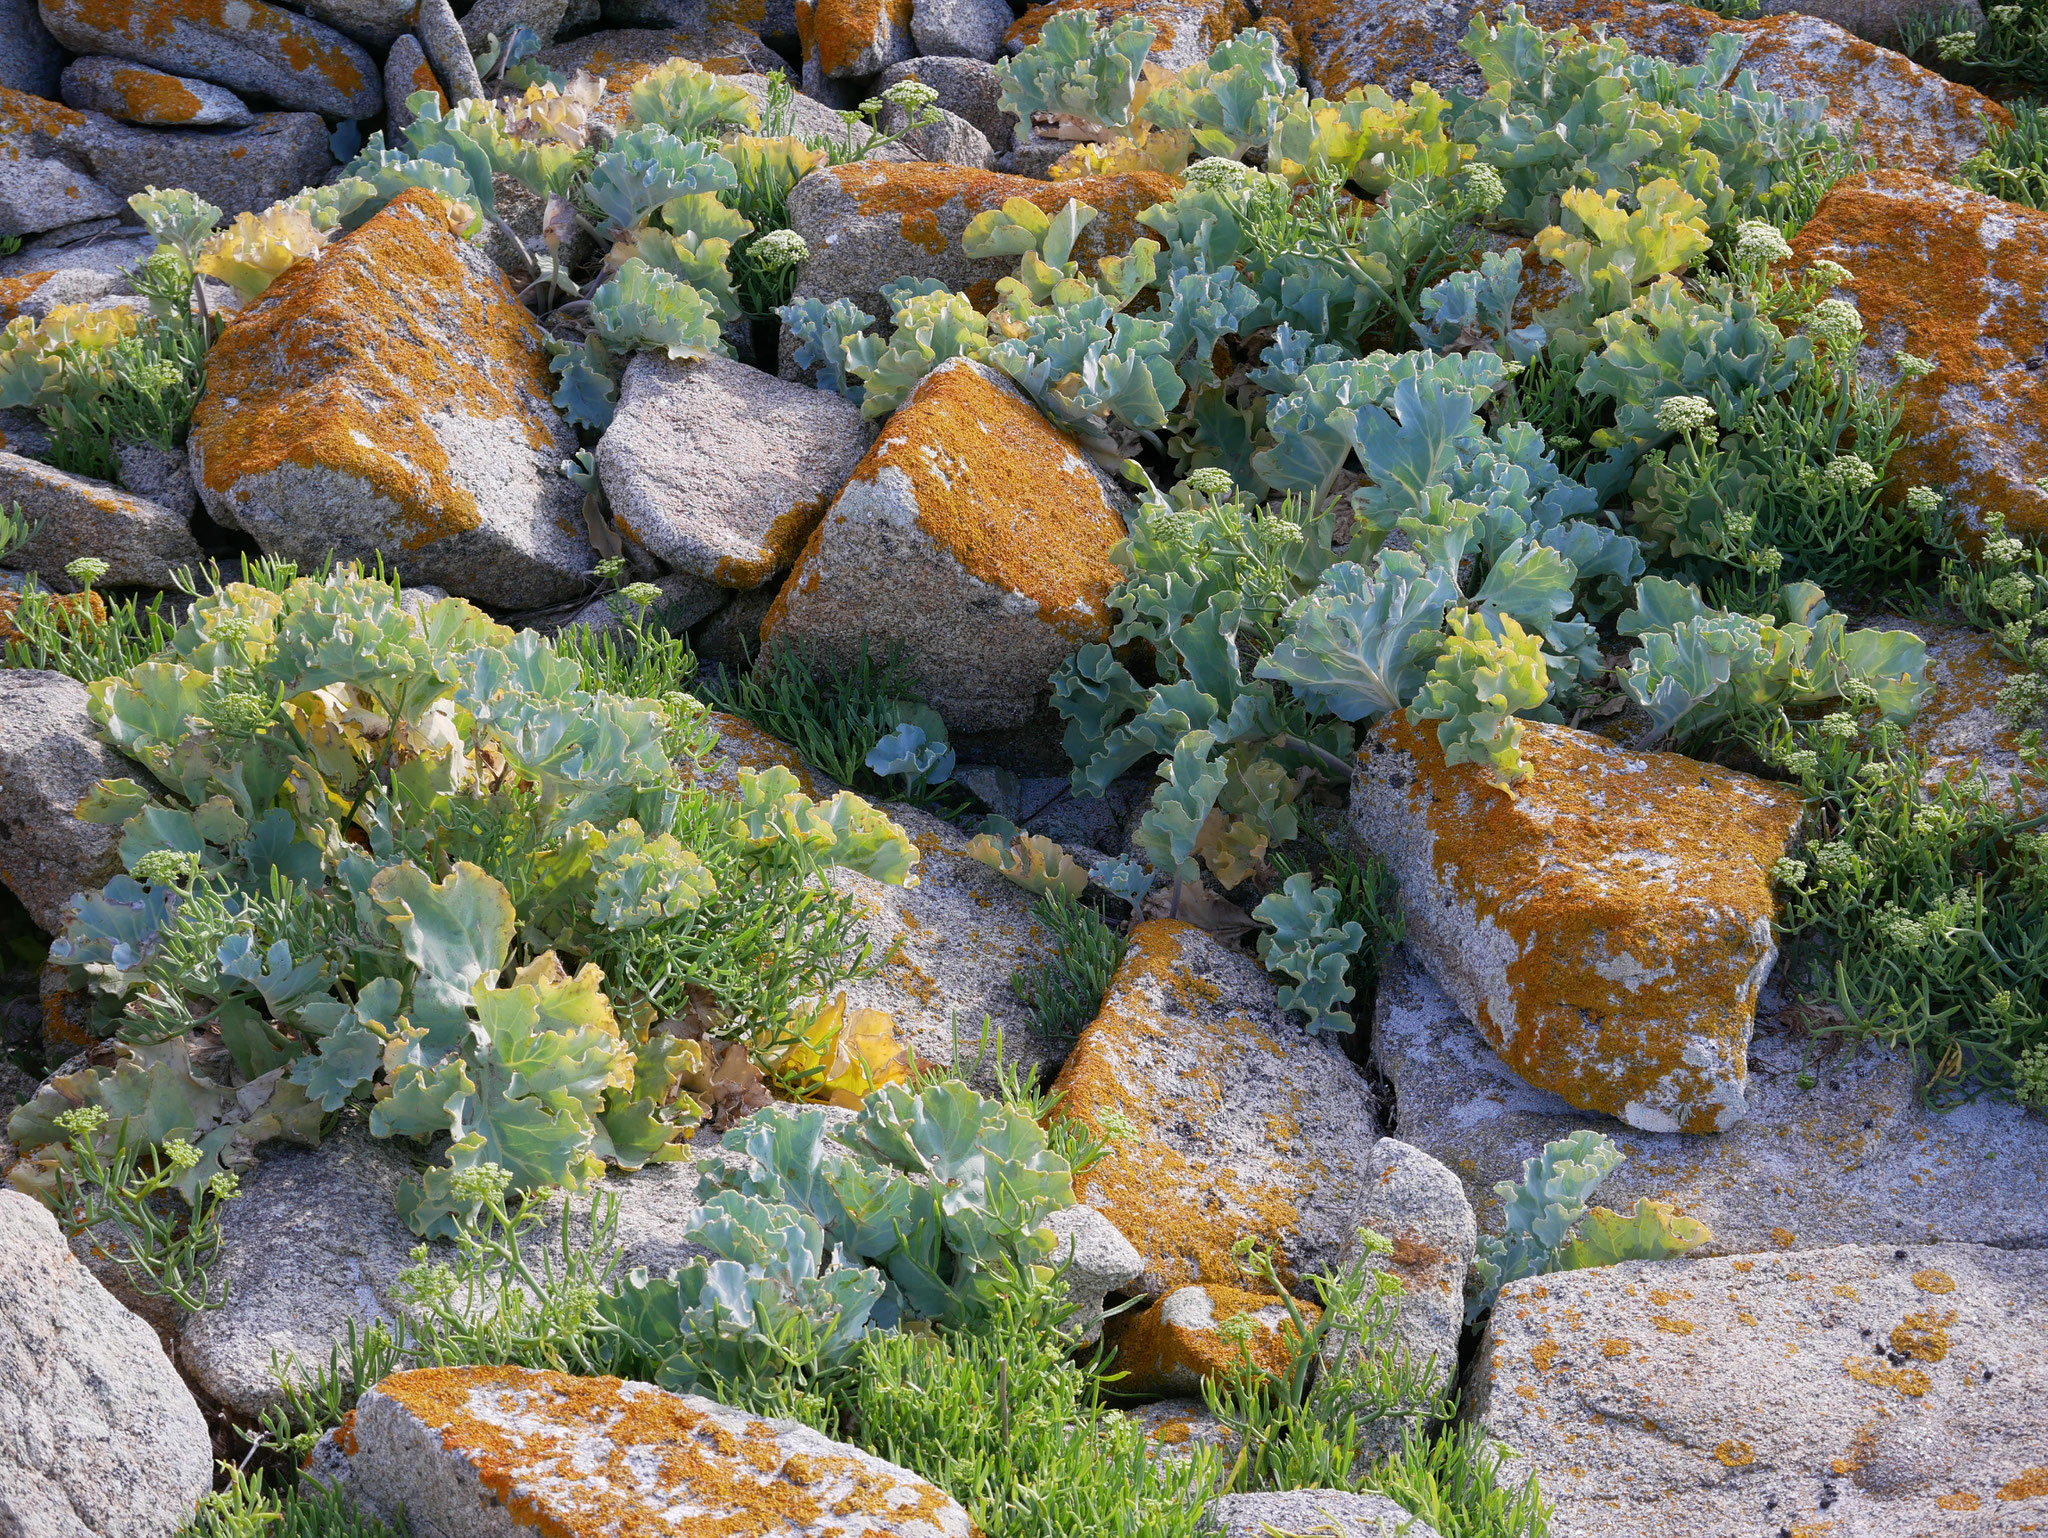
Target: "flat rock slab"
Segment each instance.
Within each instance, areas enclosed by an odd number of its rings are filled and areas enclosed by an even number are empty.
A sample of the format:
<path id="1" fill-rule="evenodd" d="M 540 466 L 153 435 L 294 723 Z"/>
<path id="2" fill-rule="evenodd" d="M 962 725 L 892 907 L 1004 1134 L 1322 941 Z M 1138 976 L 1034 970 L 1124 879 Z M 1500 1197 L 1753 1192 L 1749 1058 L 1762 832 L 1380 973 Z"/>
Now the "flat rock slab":
<path id="1" fill-rule="evenodd" d="M 794 17 L 803 65 L 803 84 L 806 92 L 822 94 L 825 82 L 854 81 L 870 76 L 918 52 L 912 33 L 912 0 L 795 0 Z"/>
<path id="2" fill-rule="evenodd" d="M 41 524 L 36 537 L 7 555 L 6 566 L 39 574 L 45 586 L 62 590 L 76 585 L 63 575 L 66 564 L 79 557 L 97 557 L 108 562 L 105 584 L 168 589 L 174 586 L 174 572 L 181 567 L 198 567 L 205 554 L 192 532 L 186 513 L 104 482 L 71 474 L 16 454 L 0 452 L 0 506 L 18 506 L 24 516 Z"/>
<path id="3" fill-rule="evenodd" d="M 99 887 L 120 870 L 117 828 L 82 822 L 72 814 L 77 804 L 102 778 L 137 777 L 149 784 L 148 775 L 99 740 L 88 713 L 86 688 L 68 676 L 48 670 L 0 669 L 0 875 L 42 930 L 53 935 L 63 931 L 72 895 Z"/>
<path id="4" fill-rule="evenodd" d="M 1154 1297 L 1191 1282 L 1244 1285 L 1230 1248 L 1246 1234 L 1274 1248 L 1288 1286 L 1307 1296 L 1309 1276 L 1334 1267 L 1351 1240 L 1380 1131 L 1369 1085 L 1331 1039 L 1309 1036 L 1278 1007 L 1275 985 L 1256 962 L 1183 921 L 1155 920 L 1133 926 L 1129 951 L 1094 1022 L 1085 1029 L 1053 1087 L 1066 1096 L 1061 1109 L 1109 1137 L 1108 1157 L 1074 1182 L 1078 1199 L 1103 1211 L 1146 1260 L 1141 1290 Z"/>
<path id="5" fill-rule="evenodd" d="M 101 54 L 76 60 L 64 70 L 61 86 L 63 102 L 74 109 L 97 111 L 130 123 L 160 126 L 242 126 L 254 116 L 235 94 L 209 82 L 174 75 Z"/>
<path id="6" fill-rule="evenodd" d="M 147 1324 L 122 1307 L 73 1256 L 52 1216 L 40 1203 L 17 1192 L 0 1190 L 0 1532 L 25 1538 L 170 1538 L 212 1484 L 212 1450 L 205 1420 Z"/>
<path id="7" fill-rule="evenodd" d="M 767 1421 L 696 1396 L 675 1395 L 643 1383 L 496 1367 L 429 1369 L 393 1374 L 363 1396 L 349 1422 L 314 1452 L 313 1476 L 337 1481 L 371 1512 L 452 1538 L 529 1538 L 537 1529 L 560 1538 L 683 1538 L 719 1532 L 813 1538 L 968 1538 L 975 1528 L 947 1494 L 906 1470 L 790 1421 Z"/>
<path id="8" fill-rule="evenodd" d="M 1375 726 L 1355 765 L 1350 807 L 1353 837 L 1386 861 L 1399 887 L 1411 949 L 1519 1074 L 1584 1109 L 1602 1111 L 1647 1131 L 1726 1131 L 1746 1111 L 1746 1056 L 1757 996 L 1776 958 L 1771 867 L 1785 852 L 1804 810 L 1797 790 L 1670 754 L 1629 752 L 1590 733 L 1529 721 L 1521 750 L 1531 773 L 1509 797 L 1477 764 L 1447 764 L 1433 724 L 1414 725 L 1398 711 Z"/>
<path id="9" fill-rule="evenodd" d="M 1247 1352 L 1255 1365 L 1272 1375 L 1285 1372 L 1291 1365 L 1291 1318 L 1284 1303 L 1273 1296 L 1224 1286 L 1195 1283 L 1176 1288 L 1138 1312 L 1120 1316 L 1107 1327 L 1116 1352 L 1112 1368 L 1119 1376 L 1118 1391 L 1140 1396 L 1199 1396 L 1204 1380 L 1225 1378 L 1238 1367 Z M 1296 1303 L 1306 1320 L 1312 1324 L 1320 1312 L 1313 1303 Z"/>
<path id="10" fill-rule="evenodd" d="M 1266 1538 L 1278 1532 L 1316 1538 L 1439 1538 L 1438 1530 L 1384 1495 L 1327 1490 L 1241 1493 L 1212 1500 L 1205 1509 L 1198 1532 L 1205 1538 Z"/>
<path id="11" fill-rule="evenodd" d="M 2048 1253 L 1944 1245 L 1906 1248 L 1852 1246 L 1780 1256 L 1629 1263 L 1517 1281 L 1502 1290 L 1478 1368 L 1471 1410 L 1486 1428 L 1531 1458 L 1559 1538 L 1768 1538 L 1788 1531 L 1828 1538 L 1888 1538 L 1941 1533 L 2021 1534 L 2048 1525 Z"/>
<path id="12" fill-rule="evenodd" d="M 1871 628 L 1907 630 L 1927 643 L 1929 677 L 1936 693 L 1905 728 L 1906 744 L 1926 755 L 1930 763 L 1924 782 L 1931 788 L 1939 782 L 1963 780 L 1980 771 L 1993 798 L 2009 806 L 2016 804 L 2013 777 L 2018 776 L 2017 804 L 2029 816 L 2048 810 L 2048 785 L 2022 758 L 2019 729 L 1995 710 L 2000 690 L 2021 668 L 2000 653 L 1992 635 L 1968 627 L 1886 615 L 1869 619 Z"/>
<path id="13" fill-rule="evenodd" d="M 1598 1203 L 1625 1212 L 1641 1197 L 1668 1202 L 1714 1231 L 1707 1253 L 1801 1250 L 1855 1243 L 1971 1242 L 2022 1247 L 2048 1247 L 2048 1121 L 2012 1105 L 1980 1101 L 1938 1115 L 1920 1105 L 1911 1058 L 1874 1046 L 1831 1053 L 1809 1048 L 1775 1022 L 1760 1027 L 1750 1048 L 1750 1115 L 1723 1134 L 1647 1133 L 1571 1107 L 1558 1095 L 1531 1087 L 1507 1066 L 1420 966 L 1397 950 L 1381 980 L 1374 1026 L 1374 1058 L 1393 1086 L 1399 1137 L 1432 1154 L 1461 1178 L 1485 1232 L 1501 1230 L 1496 1183 L 1519 1179 L 1523 1161 L 1576 1129 L 1589 1127 L 1609 1135 L 1628 1158 L 1599 1188 Z M 1811 1069 L 1812 1088 L 1801 1089 L 1798 1077 Z"/>
<path id="14" fill-rule="evenodd" d="M 558 469 L 577 449 L 575 434 L 550 400 L 553 386 L 541 329 L 479 247 L 458 237 L 440 200 L 415 190 L 277 281 L 230 326 L 209 356 L 208 389 L 194 416 L 189 443 L 195 480 L 212 516 L 253 536 L 264 550 L 315 568 L 329 556 L 366 562 L 379 555 L 410 584 L 432 584 L 504 609 L 541 607 L 584 594 L 595 558 L 583 528 L 580 494 Z"/>

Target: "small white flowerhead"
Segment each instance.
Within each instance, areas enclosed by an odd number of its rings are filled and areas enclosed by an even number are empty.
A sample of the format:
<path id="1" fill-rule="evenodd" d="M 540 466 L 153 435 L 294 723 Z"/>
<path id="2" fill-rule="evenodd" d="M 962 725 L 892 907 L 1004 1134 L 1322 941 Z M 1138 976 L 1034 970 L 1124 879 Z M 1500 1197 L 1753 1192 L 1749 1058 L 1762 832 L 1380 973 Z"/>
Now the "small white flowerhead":
<path id="1" fill-rule="evenodd" d="M 620 598 L 638 608 L 644 609 L 662 598 L 662 590 L 656 584 L 647 582 L 636 582 L 622 587 L 619 591 Z"/>
<path id="2" fill-rule="evenodd" d="M 488 1202 L 500 1196 L 511 1186 L 511 1172 L 495 1162 L 485 1162 L 470 1168 L 454 1172 L 449 1181 L 450 1193 L 458 1202 Z"/>
<path id="3" fill-rule="evenodd" d="M 1818 725 L 1818 730 L 1822 736 L 1838 740 L 1847 741 L 1858 735 L 1858 727 L 1855 718 L 1846 712 L 1834 712 L 1824 717 Z"/>
<path id="4" fill-rule="evenodd" d="M 1914 513 L 1926 516 L 1938 513 L 1944 503 L 1940 493 L 1925 485 L 1915 485 L 1907 490 L 1904 500 L 1907 508 Z"/>
<path id="5" fill-rule="evenodd" d="M 1789 259 L 1794 252 L 1778 227 L 1764 220 L 1742 220 L 1735 226 L 1734 253 L 1738 260 L 1773 262 Z"/>
<path id="6" fill-rule="evenodd" d="M 69 1136 L 89 1139 L 104 1126 L 108 1119 L 108 1114 L 103 1107 L 96 1105 L 82 1105 L 61 1113 L 54 1118 L 55 1125 Z"/>
<path id="7" fill-rule="evenodd" d="M 1962 31 L 1944 35 L 1936 40 L 1937 57 L 1944 62 L 1966 62 L 1973 57 L 1976 43 L 1976 33 L 1972 31 Z"/>
<path id="8" fill-rule="evenodd" d="M 1879 478 L 1876 469 L 1858 455 L 1839 455 L 1822 470 L 1822 482 L 1831 490 L 1855 494 L 1867 491 L 1877 484 Z"/>
<path id="9" fill-rule="evenodd" d="M 1808 319 L 1808 330 L 1833 352 L 1845 352 L 1856 346 L 1864 331 L 1861 315 L 1854 305 L 1840 299 L 1825 299 L 1817 303 Z"/>
<path id="10" fill-rule="evenodd" d="M 1796 858 L 1784 857 L 1774 862 L 1772 869 L 1772 877 L 1779 883 L 1794 886 L 1801 884 L 1806 879 L 1808 868 L 1805 862 Z"/>
<path id="11" fill-rule="evenodd" d="M 64 567 L 65 575 L 85 588 L 89 588 L 104 577 L 110 568 L 106 560 L 94 557 L 80 557 L 72 560 Z"/>
<path id="12" fill-rule="evenodd" d="M 1846 268 L 1831 260 L 1821 259 L 1813 262 L 1807 270 L 1809 274 L 1828 287 L 1837 287 L 1850 282 L 1852 276 Z"/>
<path id="13" fill-rule="evenodd" d="M 623 557 L 609 557 L 600 561 L 592 570 L 592 575 L 600 581 L 614 581 L 625 571 L 625 563 Z"/>
<path id="14" fill-rule="evenodd" d="M 902 80 L 882 91 L 883 100 L 901 107 L 913 117 L 917 117 L 926 109 L 936 104 L 939 94 L 933 87 L 915 80 Z"/>
<path id="15" fill-rule="evenodd" d="M 1184 182 L 1197 187 L 1214 188 L 1233 187 L 1241 183 L 1248 170 L 1241 162 L 1223 157 L 1212 156 L 1197 160 L 1186 168 L 1182 175 Z"/>
<path id="16" fill-rule="evenodd" d="M 1784 759 L 1784 766 L 1792 773 L 1803 778 L 1818 773 L 1820 766 L 1819 754 L 1809 749 L 1800 749 L 1787 754 Z"/>
<path id="17" fill-rule="evenodd" d="M 207 1183 L 207 1189 L 215 1200 L 222 1201 L 234 1198 L 240 1194 L 238 1174 L 228 1171 L 221 1171 L 212 1176 Z"/>
<path id="18" fill-rule="evenodd" d="M 1183 483 L 1190 492 L 1203 497 L 1218 501 L 1230 499 L 1236 492 L 1235 483 L 1228 471 L 1218 466 L 1203 466 L 1190 471 Z"/>
<path id="19" fill-rule="evenodd" d="M 1658 403 L 1655 414 L 1656 423 L 1662 430 L 1670 432 L 1698 432 L 1717 425 L 1717 413 L 1711 402 L 1701 397 L 1689 395 L 1667 397 Z"/>
<path id="20" fill-rule="evenodd" d="M 131 873 L 137 879 L 148 884 L 160 886 L 183 886 L 197 876 L 201 867 L 201 857 L 198 852 L 160 849 L 141 856 L 132 868 Z"/>
<path id="21" fill-rule="evenodd" d="M 756 241 L 751 249 L 756 262 L 764 268 L 773 271 L 789 268 L 808 260 L 810 252 L 802 236 L 793 230 L 784 229 L 769 232 Z"/>
<path id="22" fill-rule="evenodd" d="M 1989 8 L 1987 15 L 1993 23 L 2004 26 L 2016 26 L 2023 16 L 2023 7 L 2016 5 L 1997 5 Z"/>
<path id="23" fill-rule="evenodd" d="M 1477 210 L 1489 212 L 1498 207 L 1506 200 L 1507 192 L 1502 178 L 1492 166 L 1481 163 L 1474 163 L 1466 168 L 1461 177 L 1470 206 Z"/>
<path id="24" fill-rule="evenodd" d="M 199 1149 L 187 1140 L 172 1138 L 161 1144 L 161 1151 L 172 1168 L 181 1172 L 194 1168 L 200 1161 L 201 1155 Z"/>

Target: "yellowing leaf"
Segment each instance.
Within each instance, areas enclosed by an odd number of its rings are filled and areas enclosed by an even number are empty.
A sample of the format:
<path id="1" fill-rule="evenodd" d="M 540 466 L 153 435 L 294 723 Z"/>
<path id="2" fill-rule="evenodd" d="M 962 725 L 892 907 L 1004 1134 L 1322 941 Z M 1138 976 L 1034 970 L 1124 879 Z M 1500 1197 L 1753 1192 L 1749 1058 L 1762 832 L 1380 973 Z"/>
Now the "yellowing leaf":
<path id="1" fill-rule="evenodd" d="M 1693 1219 L 1677 1216 L 1670 1204 L 1641 1197 L 1632 1216 L 1624 1216 L 1604 1207 L 1592 1207 L 1565 1255 L 1565 1269 L 1577 1269 L 1639 1259 L 1661 1260 L 1682 1256 L 1711 1240 L 1711 1230 Z"/>
<path id="2" fill-rule="evenodd" d="M 912 1053 L 896 1039 L 893 1017 L 883 1010 L 850 1009 L 843 991 L 829 1006 L 815 1012 L 802 1030 L 799 1042 L 784 1053 L 775 1066 L 786 1078 L 804 1077 L 805 1098 L 859 1110 L 869 1092 L 886 1083 L 908 1083 L 914 1069 Z"/>
<path id="3" fill-rule="evenodd" d="M 1059 842 L 1042 835 L 1019 833 L 1005 849 L 992 834 L 983 833 L 968 842 L 964 853 L 997 871 L 1015 884 L 1040 895 L 1062 888 L 1077 899 L 1087 887 L 1087 870 L 1071 859 Z"/>
<path id="4" fill-rule="evenodd" d="M 199 273 L 220 278 L 247 300 L 255 299 L 281 274 L 299 261 L 317 257 L 327 238 L 303 210 L 279 204 L 259 215 L 246 212 L 238 215 L 233 225 L 208 240 L 194 266 Z"/>

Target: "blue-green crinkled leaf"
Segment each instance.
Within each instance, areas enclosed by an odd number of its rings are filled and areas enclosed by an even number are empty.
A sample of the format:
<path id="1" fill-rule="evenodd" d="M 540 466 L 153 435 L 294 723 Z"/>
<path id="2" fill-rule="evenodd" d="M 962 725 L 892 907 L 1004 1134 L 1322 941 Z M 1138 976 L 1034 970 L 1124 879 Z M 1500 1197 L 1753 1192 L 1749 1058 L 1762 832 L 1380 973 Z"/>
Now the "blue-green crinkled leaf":
<path id="1" fill-rule="evenodd" d="M 686 195 L 726 191 L 736 186 L 737 174 L 731 162 L 702 139 L 681 140 L 658 125 L 647 124 L 619 134 L 593 158 L 584 191 L 608 222 L 615 239 L 630 236 L 666 204 Z"/>
<path id="2" fill-rule="evenodd" d="M 116 995 L 127 993 L 140 969 L 156 952 L 178 896 L 172 888 L 146 885 L 125 874 L 113 877 L 100 891 L 76 894 L 69 903 L 70 915 L 62 934 L 51 944 L 50 959 L 62 966 L 83 967 L 93 988 Z"/>
<path id="3" fill-rule="evenodd" d="M 1454 582 L 1442 571 L 1409 578 L 1383 570 L 1375 576 L 1353 561 L 1332 566 L 1316 589 L 1288 610 L 1283 640 L 1253 670 L 1256 676 L 1284 682 L 1311 705 L 1347 721 L 1365 721 L 1408 704 L 1419 688 L 1439 645 L 1445 607 L 1459 597 Z"/>
<path id="4" fill-rule="evenodd" d="M 591 314 L 598 333 L 608 348 L 618 351 L 661 348 L 672 360 L 701 359 L 723 352 L 720 306 L 696 287 L 636 257 L 627 260 L 615 276 L 601 286 L 591 300 Z"/>
<path id="5" fill-rule="evenodd" d="M 351 1093 L 367 1084 L 382 1064 L 384 1049 L 397 1022 L 402 989 L 396 978 L 377 978 L 364 986 L 354 1006 L 342 1010 L 321 1035 L 314 1051 L 293 1062 L 289 1075 L 326 1112 L 338 1111 Z"/>
<path id="6" fill-rule="evenodd" d="M 1140 74 L 1154 38 L 1152 26 L 1130 17 L 1120 17 L 1107 29 L 1100 28 L 1087 11 L 1057 12 L 1045 20 L 1038 40 L 995 68 L 1001 83 L 999 105 L 1027 126 L 1036 112 L 1070 118 L 1092 130 L 1116 129 L 1127 125 Z"/>
<path id="7" fill-rule="evenodd" d="M 577 425 L 601 432 L 609 426 L 614 416 L 619 387 L 611 374 L 611 356 L 599 337 L 591 334 L 581 345 L 564 349 L 551 357 L 550 369 L 561 381 L 550 399 Z"/>
<path id="8" fill-rule="evenodd" d="M 1482 611 L 1452 608 L 1445 615 L 1445 642 L 1410 710 L 1411 721 L 1439 720 L 1438 737 L 1447 764 L 1471 762 L 1488 768 L 1495 786 L 1512 795 L 1511 786 L 1532 773 L 1518 752 L 1523 730 L 1519 715 L 1545 705 L 1551 691 L 1541 638 L 1528 632 L 1510 615 L 1490 616 Z"/>
<path id="9" fill-rule="evenodd" d="M 1133 849 L 1143 852 L 1155 869 L 1174 872 L 1183 880 L 1197 880 L 1200 871 L 1193 854 L 1204 823 L 1223 788 L 1226 776 L 1223 764 L 1211 762 L 1217 739 L 1207 730 L 1191 730 L 1174 743 L 1170 757 L 1159 769 L 1160 782 L 1132 840 Z"/>
<path id="10" fill-rule="evenodd" d="M 1355 1026 L 1342 1006 L 1353 1000 L 1354 992 L 1346 980 L 1349 960 L 1363 946 L 1364 930 L 1355 920 L 1338 926 L 1333 922 L 1338 895 L 1334 888 L 1315 889 L 1308 874 L 1298 873 L 1288 878 L 1280 891 L 1269 894 L 1253 911 L 1252 917 L 1273 927 L 1257 941 L 1260 958 L 1267 968 L 1294 979 L 1278 991 L 1282 1007 L 1303 1010 L 1307 1016 L 1306 1027 L 1311 1033 L 1327 1031 L 1349 1033 Z"/>
<path id="11" fill-rule="evenodd" d="M 860 405 L 864 397 L 863 385 L 848 374 L 846 344 L 873 323 L 874 319 L 847 299 L 833 300 L 829 305 L 817 298 L 797 298 L 775 312 L 796 340 L 795 361 L 799 368 L 816 368 L 819 384 Z"/>

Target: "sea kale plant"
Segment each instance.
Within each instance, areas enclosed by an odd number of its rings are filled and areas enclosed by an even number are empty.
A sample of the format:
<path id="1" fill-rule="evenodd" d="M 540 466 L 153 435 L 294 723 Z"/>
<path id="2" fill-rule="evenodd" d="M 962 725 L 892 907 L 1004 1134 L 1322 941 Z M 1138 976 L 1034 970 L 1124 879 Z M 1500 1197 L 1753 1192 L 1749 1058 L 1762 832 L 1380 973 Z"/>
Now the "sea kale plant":
<path id="1" fill-rule="evenodd" d="M 792 1008 L 847 975 L 851 915 L 807 883 L 831 864 L 907 884 L 918 856 L 895 825 L 850 792 L 816 803 L 783 771 L 744 775 L 737 805 L 692 787 L 675 762 L 703 749 L 699 707 L 685 694 L 645 700 L 586 688 L 583 667 L 532 632 L 513 633 L 459 598 L 408 605 L 392 585 L 343 568 L 326 576 L 229 583 L 197 598 L 164 652 L 88 689 L 94 723 L 146 776 L 102 782 L 79 807 L 84 819 L 118 827 L 125 873 L 78 899 L 51 956 L 91 991 L 114 1061 L 57 1078 L 9 1122 L 9 1137 L 31 1154 L 16 1181 L 52 1178 L 75 1106 L 104 1107 L 99 1136 L 137 1146 L 179 1139 L 199 1152 L 177 1179 L 187 1197 L 269 1137 L 315 1143 L 329 1114 L 360 1103 L 374 1135 L 448 1140 L 443 1155 L 403 1189 L 400 1208 L 420 1233 L 443 1232 L 474 1205 L 463 1172 L 495 1165 L 518 1190 L 585 1186 L 604 1169 L 678 1157 L 674 1141 L 697 1122 L 707 1074 L 707 1030 L 767 1047 L 786 1034 Z"/>

